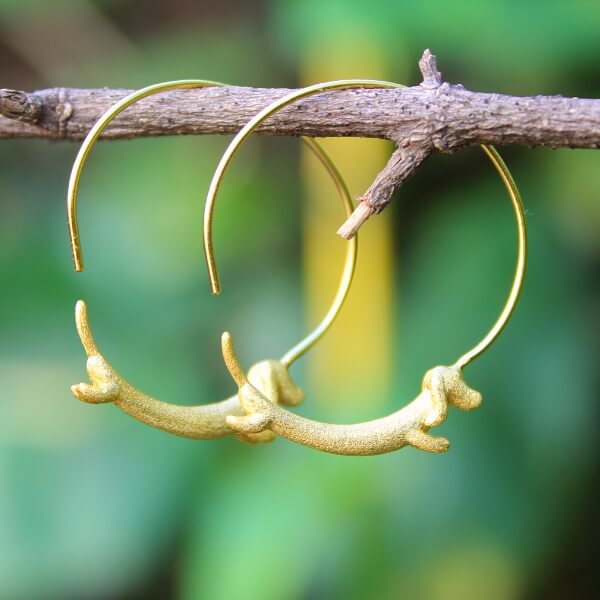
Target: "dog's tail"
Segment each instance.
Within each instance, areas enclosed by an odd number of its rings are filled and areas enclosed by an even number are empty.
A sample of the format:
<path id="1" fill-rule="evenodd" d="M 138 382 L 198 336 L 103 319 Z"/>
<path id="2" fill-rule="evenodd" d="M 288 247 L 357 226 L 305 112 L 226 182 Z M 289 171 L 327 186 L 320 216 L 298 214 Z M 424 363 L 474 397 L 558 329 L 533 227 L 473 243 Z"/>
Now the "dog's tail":
<path id="1" fill-rule="evenodd" d="M 82 300 L 78 300 L 75 309 L 75 317 L 77 330 L 83 346 L 88 356 L 100 355 L 97 345 L 90 329 L 87 314 L 87 308 L 86 303 Z"/>
<path id="2" fill-rule="evenodd" d="M 222 352 L 226 366 L 230 374 L 237 385 L 240 388 L 245 385 L 248 381 L 235 352 L 231 335 L 229 332 L 223 332 L 221 340 Z"/>

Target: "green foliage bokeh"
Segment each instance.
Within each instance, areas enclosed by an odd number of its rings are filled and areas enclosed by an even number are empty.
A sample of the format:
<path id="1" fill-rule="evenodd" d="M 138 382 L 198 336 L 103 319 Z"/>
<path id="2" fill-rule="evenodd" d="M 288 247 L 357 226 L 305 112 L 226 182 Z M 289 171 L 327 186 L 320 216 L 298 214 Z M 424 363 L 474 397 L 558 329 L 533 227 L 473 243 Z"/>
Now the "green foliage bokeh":
<path id="1" fill-rule="evenodd" d="M 299 222 L 301 195 L 297 141 L 253 139 L 228 177 L 218 216 L 217 240 L 226 292 L 217 300 L 209 295 L 201 247 L 202 204 L 207 184 L 227 139 L 210 137 L 141 140 L 99 144 L 82 179 L 80 218 L 88 270 L 82 275 L 73 274 L 65 226 L 65 188 L 76 145 L 35 140 L 2 140 L 0 150 L 0 598 L 126 598 L 137 590 L 145 597 L 210 598 L 521 598 L 563 576 L 557 566 L 575 558 L 567 556 L 589 503 L 597 460 L 595 438 L 598 286 L 594 277 L 600 255 L 599 154 L 589 151 L 508 149 L 505 153 L 527 206 L 532 253 L 524 295 L 513 321 L 491 352 L 469 370 L 468 383 L 485 394 L 482 409 L 466 416 L 453 414 L 440 431 L 454 442 L 450 454 L 434 457 L 413 451 L 366 459 L 327 456 L 278 440 L 271 446 L 249 448 L 233 440 L 205 443 L 176 439 L 133 421 L 111 406 L 85 406 L 70 395 L 69 385 L 85 379 L 84 358 L 73 324 L 74 300 L 84 297 L 102 350 L 133 384 L 173 403 L 205 403 L 233 393 L 219 354 L 219 333 L 226 327 L 248 333 L 239 342 L 245 364 L 284 348 L 303 331 Z M 306 50 L 322 36 L 358 31 L 376 37 L 393 70 L 412 70 L 425 46 L 438 53 L 443 74 L 472 88 L 515 94 L 559 93 L 599 97 L 596 57 L 600 51 L 600 5 L 592 2 L 461 2 L 262 1 L 239 14 L 231 3 L 192 9 L 185 2 L 158 2 L 170 19 L 150 18 L 139 1 L 53 2 L 50 28 L 76 17 L 96 31 L 110 29 L 128 51 L 122 56 L 76 49 L 54 57 L 52 74 L 28 58 L 20 70 L 6 67 L 1 86 L 137 87 L 165 79 L 200 77 L 253 86 L 296 86 L 298 66 Z M 400 304 L 393 324 L 400 356 L 397 383 L 384 408 L 389 411 L 409 401 L 425 368 L 450 359 L 472 342 L 496 313 L 510 273 L 514 242 L 504 193 L 484 158 L 473 150 L 432 158 L 397 195 L 394 211 L 377 218 L 394 219 Z M 0 41 L 21 57 L 14 36 L 43 26 L 48 3 L 1 0 Z M 302 412 L 320 417 L 313 405 Z M 251 334 L 267 330 L 259 341 Z"/>

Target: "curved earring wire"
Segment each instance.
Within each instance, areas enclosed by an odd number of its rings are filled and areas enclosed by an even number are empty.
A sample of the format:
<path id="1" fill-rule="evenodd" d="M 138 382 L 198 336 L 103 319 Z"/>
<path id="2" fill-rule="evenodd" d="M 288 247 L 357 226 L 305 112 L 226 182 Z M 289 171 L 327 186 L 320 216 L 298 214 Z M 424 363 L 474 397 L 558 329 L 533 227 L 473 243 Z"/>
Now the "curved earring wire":
<path id="1" fill-rule="evenodd" d="M 527 242 L 527 231 L 525 213 L 519 191 L 513 178 L 502 158 L 493 146 L 480 145 L 500 175 L 507 191 L 514 211 L 517 233 L 517 261 L 511 287 L 504 306 L 501 312 L 493 326 L 480 342 L 456 361 L 455 366 L 462 369 L 478 357 L 492 345 L 506 326 L 514 311 L 522 290 L 526 269 L 528 247 Z"/>
<path id="2" fill-rule="evenodd" d="M 182 406 L 169 404 L 151 397 L 136 389 L 117 373 L 99 351 L 89 325 L 86 304 L 81 300 L 76 303 L 75 317 L 78 333 L 87 355 L 87 369 L 92 385 L 82 383 L 71 387 L 73 394 L 82 401 L 95 404 L 112 402 L 129 415 L 156 428 L 181 436 L 196 439 L 212 439 L 234 434 L 242 440 L 254 443 L 271 441 L 276 435 L 269 431 L 250 434 L 236 432 L 227 424 L 226 417 L 232 415 L 242 416 L 244 412 L 236 395 L 220 402 L 197 406 Z M 108 110 L 91 129 L 83 143 L 72 169 L 68 195 L 69 228 L 76 271 L 83 271 L 83 263 L 76 211 L 78 184 L 86 160 L 93 145 L 105 127 L 123 110 L 140 99 L 159 92 L 173 89 L 225 85 L 204 80 L 182 80 L 152 85 L 128 95 Z M 288 364 L 298 355 L 306 350 L 305 340 L 286 354 L 287 361 L 264 360 L 254 365 L 248 372 L 248 380 L 273 402 L 294 406 L 303 401 L 303 392 L 292 382 L 287 369 Z M 346 184 L 326 152 L 311 137 L 304 140 L 332 178 L 342 201 L 347 216 L 352 213 L 352 200 Z M 356 244 L 348 244 L 341 285 L 326 319 L 335 316 L 344 300 L 353 275 L 356 258 Z"/>
<path id="3" fill-rule="evenodd" d="M 214 294 L 219 294 L 221 290 L 220 280 L 214 256 L 214 248 L 212 240 L 213 224 L 213 214 L 219 189 L 226 170 L 245 139 L 249 137 L 262 122 L 279 110 L 301 99 L 329 90 L 356 88 L 401 88 L 406 86 L 397 83 L 377 80 L 337 80 L 306 87 L 284 96 L 266 107 L 258 113 L 238 132 L 225 151 L 214 173 L 208 192 L 204 216 L 204 246 L 211 287 Z M 525 218 L 521 198 L 515 183 L 506 165 L 494 147 L 483 145 L 481 147 L 498 171 L 508 192 L 516 218 L 518 242 L 518 259 L 511 289 L 504 306 L 495 324 L 478 344 L 458 359 L 456 365 L 460 368 L 464 367 L 490 347 L 506 325 L 513 312 L 519 297 L 523 282 L 526 268 L 527 238 Z M 326 330 L 333 320 L 322 326 Z"/>
<path id="4" fill-rule="evenodd" d="M 148 86 L 127 95 L 108 109 L 98 120 L 87 134 L 73 163 L 68 186 L 67 199 L 67 216 L 71 249 L 76 272 L 82 272 L 84 267 L 77 216 L 77 198 L 80 178 L 86 160 L 93 146 L 108 124 L 125 109 L 142 99 L 155 94 L 174 90 L 224 86 L 225 84 L 208 80 L 192 79 L 165 82 Z"/>
<path id="5" fill-rule="evenodd" d="M 400 88 L 405 86 L 396 83 L 374 80 L 339 80 L 310 86 L 284 96 L 263 109 L 252 118 L 235 136 L 223 154 L 212 178 L 206 200 L 204 218 L 204 247 L 212 293 L 218 295 L 221 291 L 221 286 L 215 259 L 212 239 L 213 223 L 213 213 L 218 192 L 225 173 L 230 163 L 244 141 L 253 133 L 256 128 L 270 116 L 282 108 L 302 98 L 327 90 L 357 88 Z"/>
<path id="6" fill-rule="evenodd" d="M 236 135 L 223 154 L 211 181 L 205 206 L 204 219 L 204 247 L 212 293 L 218 295 L 222 291 L 215 259 L 212 239 L 214 206 L 222 180 L 228 167 L 244 141 L 253 133 L 260 124 L 277 111 L 299 99 L 325 90 L 345 88 L 394 88 L 405 87 L 397 83 L 374 80 L 342 80 L 310 86 L 287 95 L 267 106 L 253 117 Z M 313 347 L 332 325 L 347 296 L 352 279 L 354 268 L 354 263 L 351 268 L 349 254 L 353 252 L 355 262 L 356 248 L 349 247 L 347 251 L 347 264 L 338 287 L 334 301 L 325 317 L 311 333 L 282 357 L 281 362 L 288 366 Z M 303 141 L 315 144 L 307 141 L 311 138 L 302 137 Z"/>
<path id="7" fill-rule="evenodd" d="M 498 337 L 512 315 L 520 294 L 526 269 L 527 237 L 524 209 L 517 187 L 508 169 L 496 150 L 490 146 L 481 146 L 501 176 L 510 198 L 516 219 L 517 237 L 517 262 L 512 285 L 503 309 L 491 329 L 476 346 L 464 354 L 451 367 L 439 366 L 425 372 L 421 393 L 409 405 L 386 417 L 372 421 L 351 425 L 338 425 L 323 423 L 301 417 L 274 405 L 250 383 L 244 375 L 236 355 L 230 333 L 224 332 L 222 339 L 222 349 L 225 362 L 239 389 L 239 399 L 246 413 L 244 417 L 232 416 L 227 418 L 228 424 L 240 432 L 253 433 L 271 431 L 298 443 L 329 453 L 349 455 L 369 455 L 387 453 L 409 445 L 431 452 L 444 452 L 450 445 L 446 438 L 431 436 L 428 431 L 446 419 L 449 404 L 468 411 L 481 405 L 481 395 L 463 382 L 462 369 L 485 351 Z M 368 80 L 346 80 L 319 84 L 296 91 L 271 104 L 254 117 L 236 136 L 224 154 L 211 183 L 205 211 L 205 247 L 213 291 L 217 294 L 220 288 L 212 244 L 212 212 L 221 179 L 229 163 L 242 142 L 261 122 L 281 108 L 297 100 L 326 90 L 353 87 L 403 87 L 398 84 Z"/>
<path id="8" fill-rule="evenodd" d="M 333 302 L 322 321 L 303 339 L 284 354 L 280 361 L 284 366 L 288 367 L 312 348 L 323 336 L 331 326 L 339 313 L 348 295 L 355 271 L 358 246 L 358 242 L 353 239 L 348 241 L 346 248 L 346 256 L 343 270 Z M 351 215 L 353 208 L 352 196 L 344 180 L 331 159 L 314 139 L 309 137 L 301 137 L 302 141 L 310 148 L 333 179 L 344 204 L 344 209 L 347 215 Z"/>

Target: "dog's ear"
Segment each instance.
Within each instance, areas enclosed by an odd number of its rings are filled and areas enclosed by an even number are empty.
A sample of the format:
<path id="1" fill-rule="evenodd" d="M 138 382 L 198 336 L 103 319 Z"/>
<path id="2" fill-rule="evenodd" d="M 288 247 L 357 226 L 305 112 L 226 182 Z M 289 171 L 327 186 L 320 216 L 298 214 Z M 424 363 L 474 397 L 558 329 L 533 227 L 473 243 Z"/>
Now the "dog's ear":
<path id="1" fill-rule="evenodd" d="M 278 361 L 273 361 L 273 367 L 275 372 L 278 388 L 279 396 L 281 404 L 288 406 L 298 406 L 303 402 L 304 394 L 303 390 L 294 383 L 289 373 L 287 366 Z"/>
<path id="2" fill-rule="evenodd" d="M 422 389 L 427 391 L 431 396 L 431 409 L 428 413 L 423 423 L 427 427 L 433 427 L 443 422 L 447 416 L 448 408 L 448 399 L 445 384 L 444 367 L 437 367 L 428 371 L 424 377 Z"/>
<path id="3" fill-rule="evenodd" d="M 448 394 L 448 401 L 454 406 L 463 410 L 472 410 L 479 407 L 482 402 L 482 395 L 468 386 L 464 381 L 460 369 L 449 369 L 449 375 L 446 387 Z"/>

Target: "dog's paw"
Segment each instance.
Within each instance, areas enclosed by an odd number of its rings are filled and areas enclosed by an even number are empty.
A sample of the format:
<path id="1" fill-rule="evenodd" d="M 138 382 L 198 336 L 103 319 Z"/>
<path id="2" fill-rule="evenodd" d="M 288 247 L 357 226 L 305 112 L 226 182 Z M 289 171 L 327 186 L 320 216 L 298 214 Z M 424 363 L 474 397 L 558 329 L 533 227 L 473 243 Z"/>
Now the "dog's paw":
<path id="1" fill-rule="evenodd" d="M 406 440 L 408 444 L 421 450 L 436 453 L 442 453 L 447 451 L 450 446 L 449 440 L 443 437 L 433 436 L 419 429 L 412 429 L 406 433 Z"/>
<path id="2" fill-rule="evenodd" d="M 275 433 L 269 430 L 267 430 L 257 433 L 236 433 L 235 436 L 240 440 L 250 444 L 265 444 L 273 442 L 277 437 Z"/>
<path id="3" fill-rule="evenodd" d="M 74 396 L 83 402 L 95 404 L 113 402 L 119 394 L 119 386 L 117 382 L 111 381 L 101 383 L 96 383 L 92 385 L 82 383 L 72 386 L 71 390 Z"/>

